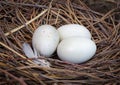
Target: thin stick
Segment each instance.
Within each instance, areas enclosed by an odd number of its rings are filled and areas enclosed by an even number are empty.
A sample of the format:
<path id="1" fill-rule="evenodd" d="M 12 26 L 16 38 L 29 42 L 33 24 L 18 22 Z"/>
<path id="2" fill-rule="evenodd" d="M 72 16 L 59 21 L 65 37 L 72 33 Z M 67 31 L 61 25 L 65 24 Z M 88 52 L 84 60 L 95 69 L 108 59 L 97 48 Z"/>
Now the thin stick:
<path id="1" fill-rule="evenodd" d="M 17 52 L 8 46 L 1 42 L 0 41 L 0 45 L 1 45 L 14 53 L 23 58 L 27 58 L 26 57 Z"/>
<path id="2" fill-rule="evenodd" d="M 27 85 L 22 78 L 18 78 L 5 70 L 1 69 L 0 70 L 0 71 L 6 74 L 16 80 L 22 85 Z"/>
<path id="3" fill-rule="evenodd" d="M 32 68 L 40 68 L 44 70 L 53 71 L 60 72 L 73 73 L 79 75 L 84 75 L 85 76 L 86 75 L 95 79 L 101 80 L 105 80 L 101 78 L 91 74 L 83 72 L 79 72 L 65 69 L 62 69 L 50 68 L 39 66 L 34 66 L 36 65 L 32 66 L 31 64 L 31 66 L 17 67 L 18 70 Z"/>
<path id="4" fill-rule="evenodd" d="M 5 33 L 5 36 L 11 35 L 10 34 L 15 32 L 19 30 L 29 24 L 37 19 L 45 13 L 47 12 L 47 9 L 43 11 L 35 17 L 29 21 L 25 23 L 25 24 L 18 27 L 14 29 L 13 29 L 9 32 Z"/>

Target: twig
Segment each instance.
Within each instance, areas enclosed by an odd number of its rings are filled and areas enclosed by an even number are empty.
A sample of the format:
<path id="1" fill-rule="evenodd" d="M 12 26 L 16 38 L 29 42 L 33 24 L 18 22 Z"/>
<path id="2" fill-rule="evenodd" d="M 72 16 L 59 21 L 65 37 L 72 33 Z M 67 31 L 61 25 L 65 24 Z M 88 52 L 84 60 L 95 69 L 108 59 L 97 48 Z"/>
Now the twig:
<path id="1" fill-rule="evenodd" d="M 9 32 L 5 33 L 5 36 L 11 35 L 10 34 L 15 32 L 19 30 L 29 24 L 37 19 L 45 13 L 47 12 L 47 9 L 43 11 L 35 17 L 29 21 L 24 24 L 26 25 L 22 25 L 18 27 L 13 29 Z"/>
<path id="2" fill-rule="evenodd" d="M 0 41 L 0 45 L 1 45 L 14 53 L 23 58 L 27 58 L 26 57 L 17 52 L 8 46 L 1 42 Z"/>
<path id="3" fill-rule="evenodd" d="M 19 78 L 6 71 L 7 70 L 0 69 L 0 71 L 6 74 L 16 80 L 22 85 L 27 85 L 22 78 Z"/>

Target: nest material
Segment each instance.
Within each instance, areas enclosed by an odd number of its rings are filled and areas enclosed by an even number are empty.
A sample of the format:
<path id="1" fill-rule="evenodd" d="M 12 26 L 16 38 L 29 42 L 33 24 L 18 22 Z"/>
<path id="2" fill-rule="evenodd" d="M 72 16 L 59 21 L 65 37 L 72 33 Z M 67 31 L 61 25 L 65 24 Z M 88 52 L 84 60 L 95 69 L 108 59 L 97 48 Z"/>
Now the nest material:
<path id="1" fill-rule="evenodd" d="M 99 85 L 103 84 L 108 85 L 115 85 L 120 84 L 120 17 L 119 4 L 119 0 L 118 1 L 118 2 L 114 0 L 109 0 L 103 1 L 106 3 L 112 4 L 111 9 L 107 10 L 107 12 L 101 13 L 99 9 L 95 11 L 89 8 L 87 3 L 86 2 L 86 0 L 82 1 L 78 0 L 73 1 L 67 0 L 51 0 L 20 0 L 13 1 L 15 0 L 12 0 L 8 1 L 0 1 L 0 85 L 18 85 L 16 84 L 25 85 L 70 85 L 91 84 L 95 84 Z M 27 58 L 23 52 L 22 47 L 23 42 L 27 42 L 31 43 L 31 41 L 32 35 L 34 31 L 39 25 L 48 24 L 52 25 L 58 28 L 62 25 L 66 24 L 70 24 L 68 23 L 75 23 L 80 24 L 85 26 L 89 29 L 92 34 L 92 39 L 96 42 L 97 46 L 97 51 L 95 55 L 92 59 L 85 63 L 81 64 L 73 64 L 59 60 L 56 54 L 53 55 L 53 58 L 43 58 L 47 60 L 51 63 L 51 68 L 48 68 L 37 65 L 29 59 Z M 93 1 L 95 0 L 91 0 L 91 2 Z"/>

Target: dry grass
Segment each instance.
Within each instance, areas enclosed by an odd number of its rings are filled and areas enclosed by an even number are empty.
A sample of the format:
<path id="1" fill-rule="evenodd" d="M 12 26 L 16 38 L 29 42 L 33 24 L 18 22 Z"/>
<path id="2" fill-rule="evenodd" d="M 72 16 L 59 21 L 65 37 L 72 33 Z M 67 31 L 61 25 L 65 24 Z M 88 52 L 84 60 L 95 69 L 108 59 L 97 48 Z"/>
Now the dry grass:
<path id="1" fill-rule="evenodd" d="M 101 13 L 93 10 L 88 7 L 83 1 L 77 0 L 73 1 L 67 0 L 58 0 L 60 1 L 54 0 L 19 0 L 13 1 L 15 0 L 12 0 L 8 1 L 0 1 L 0 85 L 19 85 L 17 84 L 24 85 L 66 85 L 95 84 L 99 85 L 103 84 L 108 85 L 115 85 L 120 84 L 120 19 L 119 2 L 110 2 L 112 0 L 105 0 L 113 4 L 116 5 L 110 9 L 105 13 Z M 76 23 L 81 24 L 85 26 L 89 29 L 92 34 L 92 39 L 96 42 L 97 46 L 97 52 L 95 56 L 89 61 L 85 63 L 77 65 L 65 62 L 58 59 L 56 54 L 53 55 L 53 58 L 44 58 L 47 60 L 51 63 L 51 68 L 48 68 L 37 65 L 29 59 L 27 58 L 23 52 L 22 47 L 23 42 L 27 42 L 31 44 L 31 41 L 32 35 L 35 29 L 40 25 L 45 24 L 49 24 L 58 27 L 65 24 L 69 24 L 67 23 Z"/>

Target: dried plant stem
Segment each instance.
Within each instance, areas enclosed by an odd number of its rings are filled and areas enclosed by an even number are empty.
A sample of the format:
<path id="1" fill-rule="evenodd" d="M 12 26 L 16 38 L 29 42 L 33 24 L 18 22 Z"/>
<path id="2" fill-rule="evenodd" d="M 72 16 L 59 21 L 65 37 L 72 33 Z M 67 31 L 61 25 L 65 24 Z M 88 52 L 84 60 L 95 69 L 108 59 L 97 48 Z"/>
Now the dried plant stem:
<path id="1" fill-rule="evenodd" d="M 5 36 L 11 35 L 10 34 L 15 32 L 23 28 L 24 27 L 37 19 L 45 13 L 47 12 L 47 9 L 43 11 L 35 17 L 29 21 L 24 24 L 26 25 L 22 25 L 14 29 L 13 29 L 9 32 L 5 33 Z"/>
<path id="2" fill-rule="evenodd" d="M 22 78 L 18 78 L 5 70 L 1 69 L 0 70 L 0 71 L 11 77 L 16 80 L 22 85 L 27 85 Z"/>
<path id="3" fill-rule="evenodd" d="M 82 75 L 83 76 L 84 75 L 85 77 L 85 75 L 99 80 L 103 80 L 103 79 L 95 76 L 88 73 L 82 72 L 78 72 L 65 69 L 60 69 L 52 68 L 48 68 L 40 66 L 26 66 L 22 67 L 18 67 L 17 69 L 21 70 L 22 69 L 35 68 L 39 68 L 51 71 L 63 72 L 70 73 L 70 74 L 73 73 L 78 75 Z"/>
<path id="4" fill-rule="evenodd" d="M 1 45 L 14 53 L 24 59 L 26 59 L 26 57 L 17 52 L 8 46 L 1 42 L 0 41 L 0 45 Z M 34 64 L 32 61 L 28 60 L 30 63 Z"/>
<path id="5" fill-rule="evenodd" d="M 1 45 L 11 51 L 16 54 L 22 58 L 26 58 L 26 57 L 17 52 L 8 46 L 1 42 L 0 41 L 0 45 Z"/>

